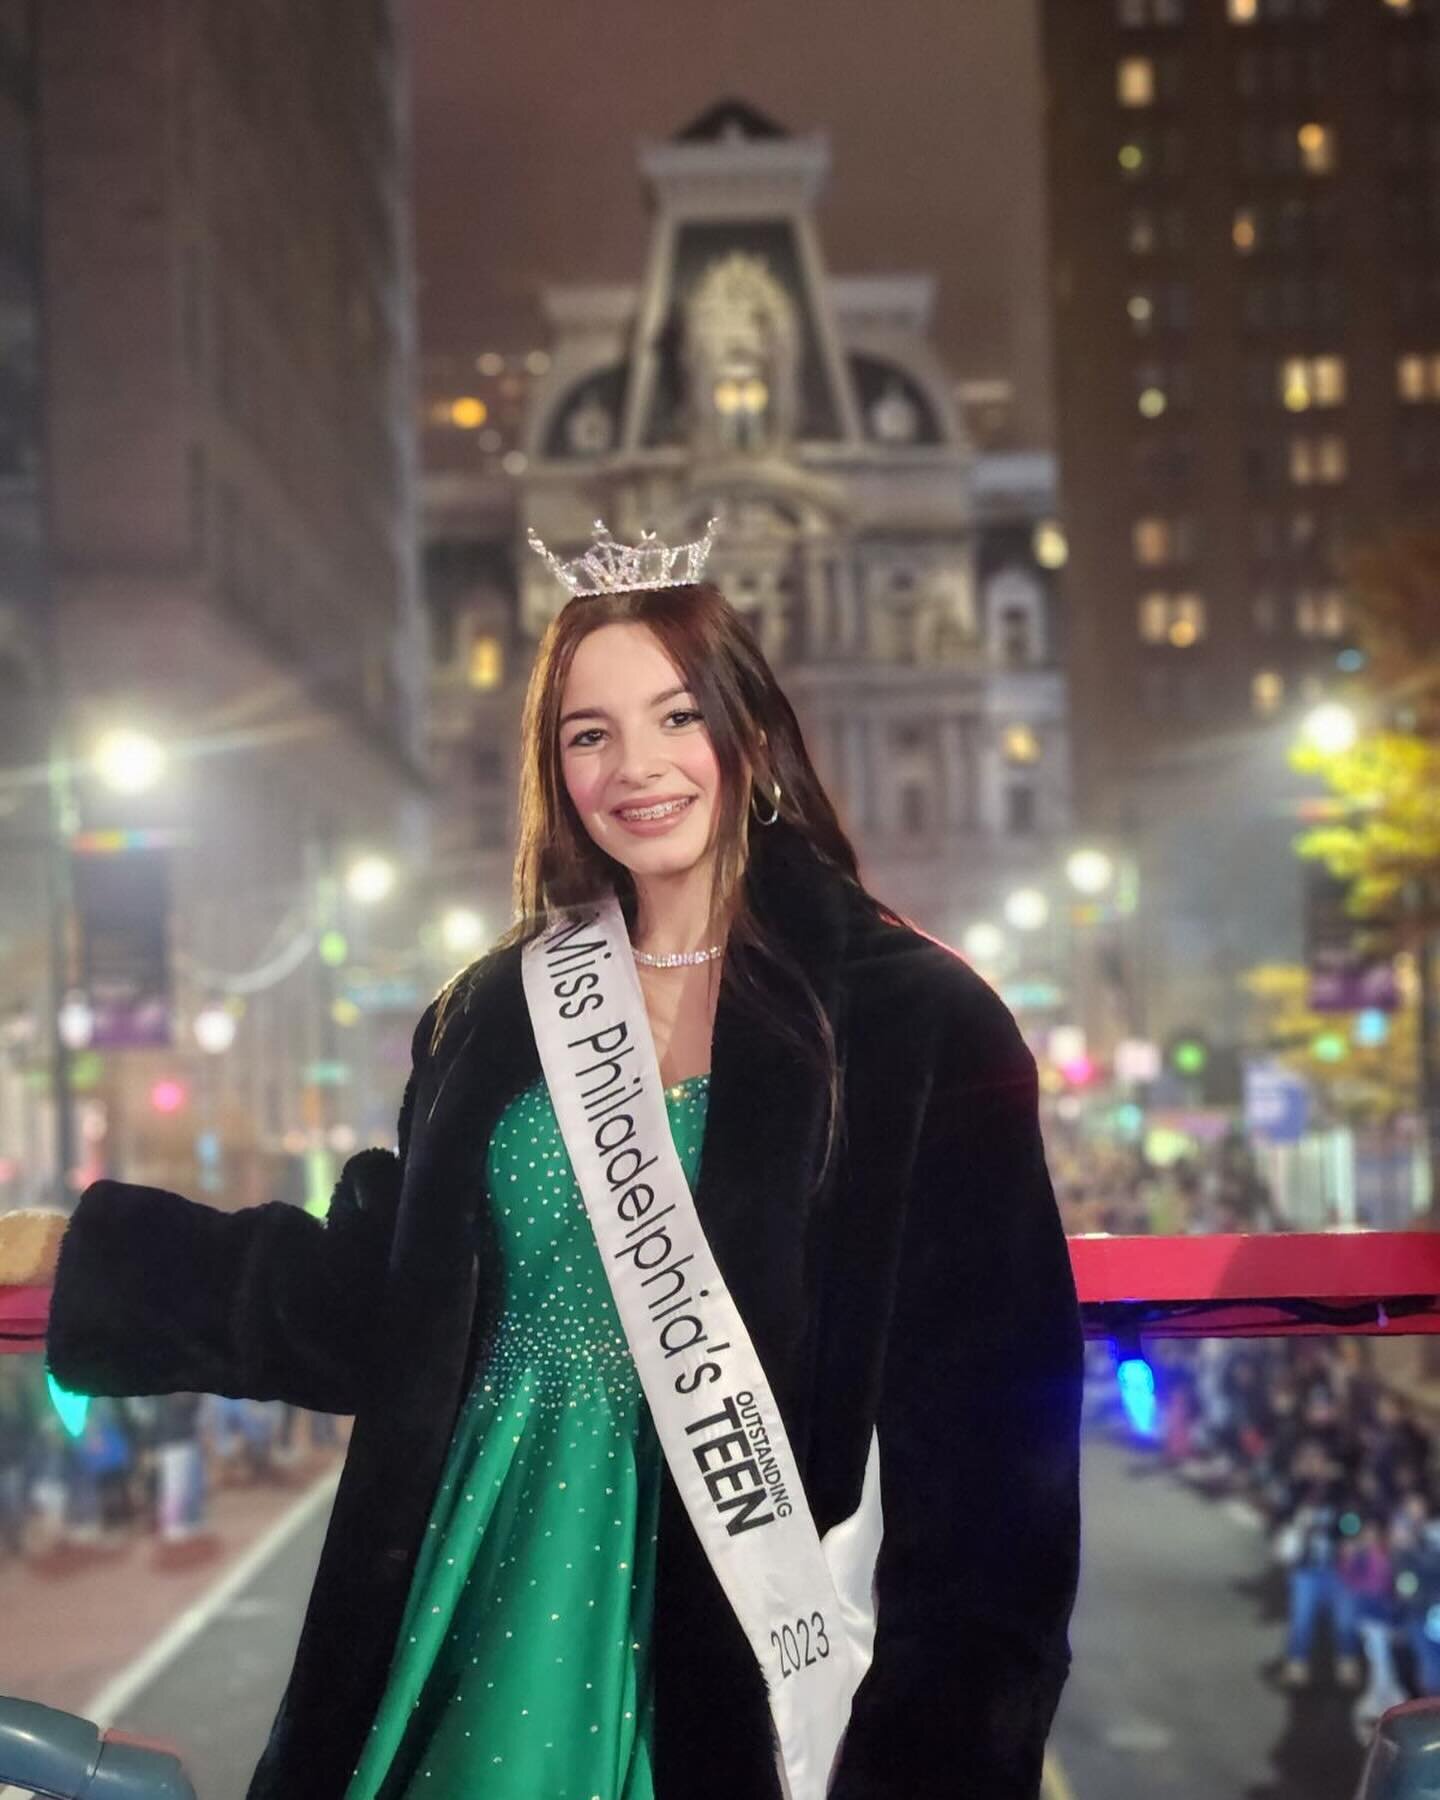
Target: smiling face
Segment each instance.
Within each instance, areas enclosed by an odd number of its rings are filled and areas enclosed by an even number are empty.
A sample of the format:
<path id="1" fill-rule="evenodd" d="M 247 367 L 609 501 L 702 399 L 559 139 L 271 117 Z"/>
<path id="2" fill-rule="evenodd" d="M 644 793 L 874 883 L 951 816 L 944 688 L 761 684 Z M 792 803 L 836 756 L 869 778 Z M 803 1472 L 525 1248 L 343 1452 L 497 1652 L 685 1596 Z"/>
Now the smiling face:
<path id="1" fill-rule="evenodd" d="M 588 633 L 574 650 L 560 705 L 559 754 L 564 784 L 586 833 L 607 854 L 639 879 L 681 876 L 712 859 L 721 793 L 721 774 L 708 731 L 683 677 L 646 625 L 613 622 Z"/>

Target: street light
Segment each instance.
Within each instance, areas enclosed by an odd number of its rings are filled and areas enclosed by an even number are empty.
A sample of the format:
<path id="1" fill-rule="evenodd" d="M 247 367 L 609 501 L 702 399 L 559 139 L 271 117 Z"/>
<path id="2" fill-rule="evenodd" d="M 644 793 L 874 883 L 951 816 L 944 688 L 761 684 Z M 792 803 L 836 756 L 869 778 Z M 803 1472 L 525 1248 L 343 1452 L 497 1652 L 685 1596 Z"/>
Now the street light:
<path id="1" fill-rule="evenodd" d="M 452 907 L 444 913 L 441 923 L 442 940 L 447 951 L 454 954 L 464 954 L 477 948 L 483 940 L 485 932 L 484 920 L 478 912 L 466 907 Z"/>
<path id="2" fill-rule="evenodd" d="M 388 858 L 377 854 L 369 854 L 359 857 L 346 872 L 345 883 L 347 892 L 353 900 L 362 905 L 374 904 L 384 900 L 394 888 L 397 877 L 395 866 Z"/>
<path id="3" fill-rule="evenodd" d="M 988 921 L 980 921 L 969 927 L 962 937 L 962 947 L 969 960 L 982 965 L 993 966 L 1004 954 L 1005 938 L 999 927 Z"/>
<path id="4" fill-rule="evenodd" d="M 234 1014 L 222 1004 L 211 1003 L 197 1013 L 193 1021 L 194 1035 L 201 1050 L 212 1055 L 222 1054 L 231 1048 L 237 1035 L 237 1022 Z"/>
<path id="5" fill-rule="evenodd" d="M 1091 847 L 1074 851 L 1067 860 L 1065 870 L 1068 881 L 1077 892 L 1089 896 L 1095 896 L 1105 891 L 1114 880 L 1115 868 L 1112 859 L 1103 851 Z"/>
<path id="6" fill-rule="evenodd" d="M 1331 701 L 1316 706 L 1305 718 L 1301 727 L 1302 736 L 1307 743 L 1324 755 L 1342 754 L 1353 747 L 1359 737 L 1359 722 L 1354 710 L 1343 702 Z"/>
<path id="7" fill-rule="evenodd" d="M 1035 888 L 1023 888 L 1012 892 L 1005 902 L 1004 913 L 1007 920 L 1016 930 L 1033 931 L 1041 929 L 1048 922 L 1050 911 L 1049 902 L 1043 892 Z"/>
<path id="8" fill-rule="evenodd" d="M 144 732 L 128 728 L 119 728 L 106 732 L 98 742 L 93 753 L 92 765 L 100 780 L 114 792 L 131 795 L 143 793 L 155 786 L 164 775 L 167 761 L 166 752 L 157 739 Z"/>

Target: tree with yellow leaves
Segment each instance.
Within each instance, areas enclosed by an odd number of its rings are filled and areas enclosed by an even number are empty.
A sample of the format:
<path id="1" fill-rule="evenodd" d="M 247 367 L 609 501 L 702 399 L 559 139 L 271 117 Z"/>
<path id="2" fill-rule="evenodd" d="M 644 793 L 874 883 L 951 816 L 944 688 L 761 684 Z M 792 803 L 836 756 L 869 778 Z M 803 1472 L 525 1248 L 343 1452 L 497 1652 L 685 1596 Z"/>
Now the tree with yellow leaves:
<path id="1" fill-rule="evenodd" d="M 1246 972 L 1241 983 L 1248 1000 L 1247 1042 L 1306 1080 L 1328 1122 L 1359 1126 L 1385 1125 L 1414 1108 L 1416 1037 L 1413 969 L 1406 958 L 1402 968 L 1401 990 L 1405 1003 L 1388 1020 L 1382 1042 L 1343 1016 L 1313 1012 L 1309 1004 L 1309 971 L 1299 964 L 1265 964 Z"/>
<path id="2" fill-rule="evenodd" d="M 1429 1149 L 1433 1196 L 1440 1199 L 1440 1046 L 1437 1042 L 1436 935 L 1440 928 L 1440 530 L 1409 530 L 1352 555 L 1345 571 L 1353 641 L 1364 657 L 1364 670 L 1341 697 L 1354 708 L 1357 730 L 1353 743 L 1341 749 L 1304 742 L 1291 753 L 1295 769 L 1322 779 L 1332 795 L 1332 816 L 1301 834 L 1296 846 L 1301 856 L 1319 861 L 1348 886 L 1348 902 L 1359 936 L 1392 953 L 1406 952 L 1413 958 L 1416 1001 L 1413 1036 L 1415 1081 Z"/>

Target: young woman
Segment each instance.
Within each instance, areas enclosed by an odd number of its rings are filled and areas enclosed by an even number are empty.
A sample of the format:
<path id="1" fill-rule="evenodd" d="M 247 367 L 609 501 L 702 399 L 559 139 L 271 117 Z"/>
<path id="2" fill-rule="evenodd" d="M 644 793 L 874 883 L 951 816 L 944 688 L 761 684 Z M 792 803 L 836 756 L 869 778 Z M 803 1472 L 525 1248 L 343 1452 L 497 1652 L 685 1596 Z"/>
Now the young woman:
<path id="1" fill-rule="evenodd" d="M 837 1800 L 1031 1800 L 1064 1676 L 1078 1553 L 1077 1445 L 1081 1347 L 1068 1258 L 1042 1155 L 1033 1062 L 1001 1002 L 964 964 L 871 899 L 785 699 L 747 627 L 712 585 L 653 583 L 570 599 L 542 642 L 527 698 L 515 933 L 445 989 L 418 1024 L 397 1156 L 367 1150 L 348 1163 L 325 1224 L 280 1204 L 226 1215 L 160 1191 L 104 1181 L 84 1194 L 61 1247 L 48 1354 L 61 1382 L 91 1394 L 213 1390 L 356 1414 L 350 1450 L 289 1685 L 250 1796 L 316 1800 L 483 1793 L 487 1800 L 760 1800 L 825 1793 Z M 642 1114 L 634 1080 L 662 1108 L 660 1165 L 602 1217 L 587 1130 L 608 1156 Z M 605 983 L 641 1020 L 621 1051 Z M 679 1245 L 682 1221 L 697 1249 L 659 1268 L 647 1253 Z M 665 1227 L 649 1223 L 663 1176 L 678 1211 Z M 732 1358 L 749 1356 L 743 1392 L 725 1392 Z M 613 935 L 579 941 L 568 918 Z"/>

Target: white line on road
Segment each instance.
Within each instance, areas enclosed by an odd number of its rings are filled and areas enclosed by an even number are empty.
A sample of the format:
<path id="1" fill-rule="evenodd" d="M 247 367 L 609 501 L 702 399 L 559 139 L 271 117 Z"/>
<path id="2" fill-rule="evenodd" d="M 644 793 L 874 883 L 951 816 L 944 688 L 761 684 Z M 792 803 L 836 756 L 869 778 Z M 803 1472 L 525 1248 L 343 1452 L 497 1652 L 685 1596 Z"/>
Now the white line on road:
<path id="1" fill-rule="evenodd" d="M 1048 1748 L 1045 1755 L 1042 1779 L 1041 1800 L 1076 1800 L 1075 1793 L 1055 1752 Z"/>
<path id="2" fill-rule="evenodd" d="M 174 1621 L 134 1662 L 112 1679 L 91 1700 L 86 1714 L 104 1731 L 206 1627 L 312 1517 L 332 1500 L 339 1478 L 338 1469 L 315 1484 L 222 1578 Z"/>

